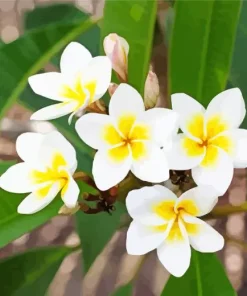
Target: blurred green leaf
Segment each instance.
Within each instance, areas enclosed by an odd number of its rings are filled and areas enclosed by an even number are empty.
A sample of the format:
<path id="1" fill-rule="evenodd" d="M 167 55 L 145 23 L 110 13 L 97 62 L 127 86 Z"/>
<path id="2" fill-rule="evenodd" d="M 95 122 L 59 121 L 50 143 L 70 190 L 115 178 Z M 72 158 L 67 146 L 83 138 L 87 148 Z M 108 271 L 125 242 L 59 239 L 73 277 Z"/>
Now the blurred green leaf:
<path id="1" fill-rule="evenodd" d="M 73 251 L 73 249 L 62 247 L 48 247 L 50 248 L 35 249 L 0 261 L 0 277 L 1 295 L 6 296 L 27 296 L 31 295 L 40 296 L 44 296 L 58 269 L 64 258 Z"/>
<path id="2" fill-rule="evenodd" d="M 102 25 L 101 35 L 103 42 L 104 37 L 111 33 L 116 33 L 126 39 L 130 47 L 128 63 L 128 68 L 129 76 L 128 83 L 137 89 L 142 95 L 146 78 L 149 68 L 152 45 L 153 34 L 156 17 L 157 1 L 143 0 L 125 0 L 119 1 L 105 0 L 104 17 Z"/>
<path id="3" fill-rule="evenodd" d="M 133 292 L 133 284 L 132 282 L 128 284 L 117 289 L 112 295 L 113 296 L 131 296 Z"/>
<path id="4" fill-rule="evenodd" d="M 225 89 L 231 64 L 231 60 L 236 31 L 242 0 L 229 1 L 225 0 L 199 1 L 185 1 L 179 0 L 175 2 L 175 16 L 169 52 L 169 79 L 170 93 L 176 93 L 183 92 L 192 96 L 204 105 L 207 105 L 214 96 Z"/>
<path id="5" fill-rule="evenodd" d="M 177 278 L 171 275 L 161 295 L 162 296 L 172 296 L 176 295 L 191 296 L 235 296 L 237 295 L 230 283 L 227 277 L 222 265 L 218 259 L 215 254 L 205 254 L 194 251 L 192 253 L 191 264 L 188 270 L 183 277 Z"/>
<path id="6" fill-rule="evenodd" d="M 80 21 L 68 23 L 54 24 L 30 31 L 12 43 L 4 45 L 0 47 L 0 58 L 1 70 L 3 74 L 0 80 L 0 118 L 6 110 L 19 96 L 26 86 L 28 77 L 36 73 L 43 68 L 46 63 L 72 40 L 73 40 L 84 32 L 93 27 L 94 23 L 92 20 L 88 19 L 83 22 Z"/>
<path id="7" fill-rule="evenodd" d="M 247 2 L 243 1 L 242 5 L 242 9 L 238 26 L 236 38 L 234 51 L 232 63 L 231 70 L 229 77 L 230 87 L 239 87 L 242 91 L 247 107 L 247 61 L 246 57 L 247 53 Z M 247 115 L 242 126 L 247 129 Z"/>

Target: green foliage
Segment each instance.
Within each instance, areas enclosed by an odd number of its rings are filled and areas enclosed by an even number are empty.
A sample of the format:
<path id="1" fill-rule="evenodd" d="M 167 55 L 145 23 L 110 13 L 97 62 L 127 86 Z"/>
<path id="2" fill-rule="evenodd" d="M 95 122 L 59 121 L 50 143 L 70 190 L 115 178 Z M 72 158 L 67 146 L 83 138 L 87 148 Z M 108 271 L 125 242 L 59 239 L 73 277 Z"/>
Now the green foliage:
<path id="1" fill-rule="evenodd" d="M 170 93 L 184 92 L 192 96 L 204 105 L 207 105 L 214 96 L 225 89 L 226 84 L 231 63 L 232 52 L 241 4 L 241 0 L 231 1 L 224 0 L 202 1 L 185 1 L 179 0 L 175 2 L 175 16 L 169 52 L 169 79 Z"/>
<path id="2" fill-rule="evenodd" d="M 115 291 L 112 295 L 113 296 L 131 296 L 133 292 L 133 284 L 131 283 L 129 283 L 124 286 L 122 286 Z"/>
<path id="3" fill-rule="evenodd" d="M 104 11 L 104 18 L 102 26 L 102 42 L 104 37 L 113 32 L 125 38 L 129 44 L 130 48 L 128 63 L 129 78 L 128 83 L 137 89 L 143 95 L 144 86 L 149 67 L 150 59 L 150 55 L 152 48 L 153 33 L 156 16 L 157 5 L 156 1 L 145 0 L 141 1 L 137 0 L 128 0 L 118 1 L 106 0 Z"/>
<path id="4" fill-rule="evenodd" d="M 62 247 L 52 247 L 46 248 L 32 250 L 0 261 L 0 275 L 1 295 L 6 296 L 26 296 L 31 295 L 40 296 L 44 296 L 51 282 L 64 258 L 73 251 L 73 249 Z"/>
<path id="5" fill-rule="evenodd" d="M 221 263 L 220 263 L 215 254 L 205 254 L 194 251 L 193 250 L 192 255 L 191 264 L 188 270 L 184 276 L 180 278 L 178 278 L 171 276 L 162 293 L 161 296 L 175 296 L 173 295 L 194 296 L 236 296 L 237 294 L 233 289 L 226 275 Z"/>

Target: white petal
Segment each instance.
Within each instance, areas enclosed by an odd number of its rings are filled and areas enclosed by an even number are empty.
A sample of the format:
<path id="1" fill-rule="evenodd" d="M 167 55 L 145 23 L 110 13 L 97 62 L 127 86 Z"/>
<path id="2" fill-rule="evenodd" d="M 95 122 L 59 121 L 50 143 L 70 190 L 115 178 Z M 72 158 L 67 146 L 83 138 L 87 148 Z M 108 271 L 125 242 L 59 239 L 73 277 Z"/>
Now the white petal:
<path id="1" fill-rule="evenodd" d="M 37 161 L 39 149 L 44 138 L 44 135 L 37 133 L 29 132 L 21 134 L 17 139 L 16 144 L 16 149 L 18 154 L 23 161 L 31 163 Z"/>
<path id="2" fill-rule="evenodd" d="M 179 124 L 182 131 L 188 135 L 194 137 L 187 131 L 186 124 L 187 126 L 187 121 L 193 117 L 193 115 L 198 114 L 204 114 L 205 110 L 205 109 L 201 104 L 191 97 L 183 93 L 176 93 L 171 96 L 172 100 L 172 108 L 179 116 Z"/>
<path id="3" fill-rule="evenodd" d="M 86 144 L 95 149 L 98 150 L 98 149 L 107 147 L 107 143 L 103 140 L 102 134 L 104 126 L 109 124 L 113 124 L 110 116 L 106 115 L 93 113 L 89 113 L 81 117 L 76 123 L 75 127 L 77 132 L 80 137 Z"/>
<path id="4" fill-rule="evenodd" d="M 134 161 L 131 170 L 135 176 L 144 181 L 156 183 L 159 183 L 165 181 L 170 178 L 169 177 L 169 169 L 165 155 L 161 149 L 158 146 L 150 144 L 152 145 L 147 145 L 148 152 L 146 157 L 143 158 L 137 161 Z"/>
<path id="5" fill-rule="evenodd" d="M 185 200 L 192 200 L 197 208 L 198 212 L 195 216 L 201 216 L 205 215 L 211 211 L 217 203 L 218 201 L 218 197 L 217 193 L 213 187 L 211 186 L 206 186 L 202 185 L 191 189 L 185 192 L 181 195 L 177 201 L 176 208 L 179 207 L 180 203 Z"/>
<path id="6" fill-rule="evenodd" d="M 171 147 L 169 150 L 165 150 L 164 152 L 166 156 L 168 163 L 169 168 L 175 170 L 186 170 L 190 169 L 199 165 L 204 157 L 205 153 L 205 148 L 203 153 L 201 155 L 193 156 L 189 156 L 182 144 L 184 140 L 187 137 L 183 134 L 179 134 L 175 136 L 174 136 Z"/>
<path id="7" fill-rule="evenodd" d="M 60 189 L 59 182 L 56 182 L 51 188 L 49 192 L 46 197 L 41 198 L 39 197 L 34 193 L 32 193 L 25 198 L 20 204 L 17 209 L 18 213 L 23 214 L 33 214 L 41 210 L 45 207 L 52 202 L 52 201 L 57 195 Z"/>
<path id="8" fill-rule="evenodd" d="M 107 154 L 107 151 L 98 151 L 95 156 L 94 158 L 93 167 L 92 171 L 96 185 L 101 191 L 107 190 L 121 182 L 127 175 L 129 171 L 131 166 L 131 162 L 132 162 L 130 157 L 118 164 L 112 163 Z"/>
<path id="9" fill-rule="evenodd" d="M 109 112 L 110 116 L 112 116 L 117 119 L 120 115 L 128 113 L 133 114 L 137 116 L 141 114 L 145 109 L 142 97 L 141 96 L 134 88 L 127 84 L 123 83 L 118 86 L 118 87 L 111 98 L 109 106 Z"/>
<path id="10" fill-rule="evenodd" d="M 111 77 L 112 69 L 111 62 L 109 58 L 105 56 L 99 56 L 92 59 L 89 64 L 82 76 L 82 80 L 83 84 L 87 84 L 88 82 L 95 81 L 96 83 L 96 87 L 95 92 L 94 101 L 102 97 L 106 92 L 109 86 L 111 81 Z"/>
<path id="11" fill-rule="evenodd" d="M 173 111 L 169 109 L 161 108 L 152 108 L 143 113 L 138 117 L 137 121 L 143 122 L 145 123 L 152 128 L 152 133 L 153 139 L 155 142 L 161 146 L 165 146 L 167 141 L 171 136 L 177 132 L 178 128 L 178 114 Z"/>
<path id="12" fill-rule="evenodd" d="M 76 152 L 74 148 L 70 143 L 62 134 L 57 131 L 54 131 L 44 135 L 44 139 L 41 146 L 39 154 L 41 162 L 49 165 L 51 162 L 51 160 L 55 153 L 59 152 L 64 158 L 67 163 L 66 167 L 70 169 L 72 175 L 77 167 Z"/>
<path id="13" fill-rule="evenodd" d="M 205 114 L 206 118 L 208 118 L 212 116 L 213 115 L 222 115 L 223 117 L 227 122 L 231 128 L 235 128 L 239 127 L 243 120 L 245 116 L 246 112 L 244 100 L 241 93 L 240 89 L 236 88 L 231 88 L 233 89 L 226 90 L 214 97 L 208 106 L 207 110 Z"/>
<path id="14" fill-rule="evenodd" d="M 65 49 L 62 54 L 61 58 L 60 63 L 61 72 L 68 77 L 69 76 L 73 76 L 74 78 L 77 74 L 82 72 L 86 67 L 89 63 L 91 61 L 92 57 L 91 53 L 82 45 L 79 43 L 75 42 L 71 42 Z"/>
<path id="15" fill-rule="evenodd" d="M 78 198 L 80 191 L 80 190 L 77 184 L 71 175 L 67 174 L 69 175 L 68 185 L 67 183 L 66 188 L 63 189 L 61 194 L 62 198 L 62 199 L 67 207 L 69 208 L 73 208 L 76 206 Z"/>
<path id="16" fill-rule="evenodd" d="M 28 81 L 33 91 L 37 94 L 44 97 L 57 101 L 64 101 L 64 99 L 60 94 L 62 87 L 64 83 L 62 76 L 60 73 L 52 72 L 48 73 L 45 73 L 33 75 L 34 76 L 29 77 Z"/>
<path id="17" fill-rule="evenodd" d="M 31 192 L 34 187 L 30 177 L 31 171 L 32 169 L 25 163 L 21 163 L 14 165 L 7 170 L 0 178 L 0 187 L 7 191 L 15 193 L 26 193 Z"/>
<path id="18" fill-rule="evenodd" d="M 127 238 L 126 243 L 127 253 L 131 255 L 142 255 L 147 253 L 155 249 L 163 242 L 167 235 L 165 232 L 157 231 L 153 228 L 149 226 L 142 225 L 135 221 L 133 221 L 130 225 L 128 230 L 127 233 Z"/>
<path id="19" fill-rule="evenodd" d="M 180 277 L 186 272 L 189 267 L 190 263 L 191 255 L 191 250 L 187 234 L 185 229 L 182 223 L 180 223 L 180 228 L 183 235 L 183 239 L 181 240 L 172 241 L 172 242 L 167 240 L 158 247 L 157 251 L 158 257 L 161 262 L 164 266 L 173 276 Z"/>
<path id="20" fill-rule="evenodd" d="M 141 223 L 147 225 L 161 225 L 165 223 L 164 219 L 155 213 L 152 207 L 161 202 L 167 200 L 172 200 L 176 201 L 177 199 L 176 195 L 171 191 L 163 186 L 159 185 L 156 185 L 151 187 L 145 187 L 136 190 L 132 190 L 128 195 L 126 199 L 126 206 L 129 214 L 132 218 Z"/>
<path id="21" fill-rule="evenodd" d="M 49 106 L 43 108 L 37 111 L 32 115 L 30 119 L 33 120 L 41 120 L 39 121 L 46 120 L 51 120 L 56 119 L 69 114 L 73 112 L 75 109 L 77 105 L 78 104 L 74 101 L 72 101 L 65 104 L 65 103 L 56 104 Z"/>
<path id="22" fill-rule="evenodd" d="M 224 194 L 227 190 L 232 180 L 233 176 L 233 165 L 232 161 L 225 151 L 217 147 L 218 151 L 218 155 L 217 163 L 212 167 L 205 167 L 199 166 L 195 168 L 192 169 L 192 176 L 197 185 L 209 185 L 213 186 L 219 195 L 224 195 Z"/>
<path id="23" fill-rule="evenodd" d="M 222 235 L 220 234 L 213 228 L 205 222 L 195 217 L 187 217 L 187 219 L 188 223 L 197 224 L 199 228 L 198 227 L 198 232 L 189 235 L 189 240 L 192 247 L 196 250 L 200 252 L 207 253 L 216 252 L 222 249 L 224 245 L 224 239 Z"/>
<path id="24" fill-rule="evenodd" d="M 246 168 L 247 166 L 247 130 L 243 129 L 237 129 L 233 131 L 232 130 L 232 135 L 235 142 L 234 161 L 234 167 L 237 168 Z"/>

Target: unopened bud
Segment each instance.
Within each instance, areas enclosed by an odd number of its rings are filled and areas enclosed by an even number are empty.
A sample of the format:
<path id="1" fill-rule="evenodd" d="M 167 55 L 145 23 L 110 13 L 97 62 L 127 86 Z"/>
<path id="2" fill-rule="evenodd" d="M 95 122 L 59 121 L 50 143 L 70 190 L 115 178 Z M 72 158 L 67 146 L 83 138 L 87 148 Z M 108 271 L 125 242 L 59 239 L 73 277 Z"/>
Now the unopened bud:
<path id="1" fill-rule="evenodd" d="M 106 108 L 105 104 L 103 100 L 96 100 L 96 101 L 92 103 L 87 107 L 87 111 L 103 114 L 106 114 Z"/>
<path id="2" fill-rule="evenodd" d="M 117 74 L 119 79 L 123 82 L 127 82 L 128 70 L 128 61 L 129 45 L 127 41 L 122 37 L 116 34 L 116 33 L 112 33 L 105 37 L 103 44 L 105 53 L 110 59 L 112 63 L 112 66 L 114 70 Z"/>
<path id="3" fill-rule="evenodd" d="M 160 92 L 158 79 L 156 74 L 151 70 L 150 70 L 147 77 L 145 84 L 144 95 L 144 102 L 146 109 L 154 108 L 158 100 Z"/>
<path id="4" fill-rule="evenodd" d="M 78 204 L 73 208 L 69 208 L 64 204 L 59 210 L 58 214 L 63 215 L 72 215 L 76 213 L 80 208 L 79 204 Z"/>
<path id="5" fill-rule="evenodd" d="M 110 83 L 110 85 L 108 89 L 109 95 L 112 96 L 116 90 L 118 86 L 118 84 L 114 83 Z"/>

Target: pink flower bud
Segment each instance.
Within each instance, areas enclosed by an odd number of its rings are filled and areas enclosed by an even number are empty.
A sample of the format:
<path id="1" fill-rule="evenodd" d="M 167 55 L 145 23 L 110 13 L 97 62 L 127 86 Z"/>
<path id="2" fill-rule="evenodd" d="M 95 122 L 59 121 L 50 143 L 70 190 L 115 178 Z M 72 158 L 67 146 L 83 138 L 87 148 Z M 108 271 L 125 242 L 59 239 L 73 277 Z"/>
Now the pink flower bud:
<path id="1" fill-rule="evenodd" d="M 112 63 L 112 66 L 114 70 L 117 74 L 121 82 L 127 82 L 128 68 L 128 61 L 129 45 L 127 41 L 122 37 L 117 35 L 116 33 L 112 33 L 105 37 L 103 44 L 105 53 L 110 59 Z"/>
<path id="2" fill-rule="evenodd" d="M 118 86 L 118 84 L 114 83 L 110 83 L 110 85 L 108 89 L 109 95 L 112 96 L 116 90 Z"/>
<path id="3" fill-rule="evenodd" d="M 160 92 L 158 79 L 156 74 L 151 70 L 150 70 L 147 77 L 145 84 L 144 95 L 144 102 L 146 109 L 149 109 L 155 107 L 156 104 L 159 97 Z"/>

